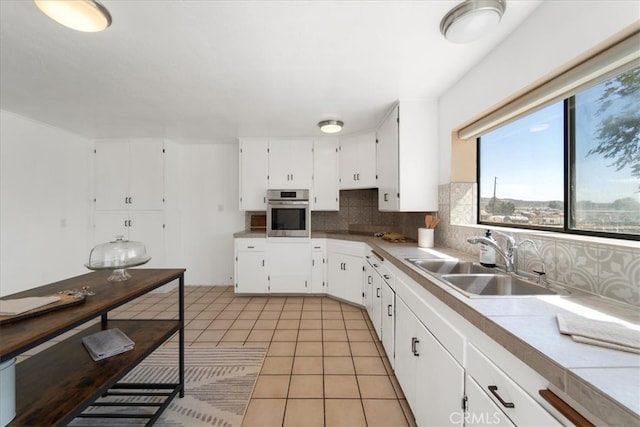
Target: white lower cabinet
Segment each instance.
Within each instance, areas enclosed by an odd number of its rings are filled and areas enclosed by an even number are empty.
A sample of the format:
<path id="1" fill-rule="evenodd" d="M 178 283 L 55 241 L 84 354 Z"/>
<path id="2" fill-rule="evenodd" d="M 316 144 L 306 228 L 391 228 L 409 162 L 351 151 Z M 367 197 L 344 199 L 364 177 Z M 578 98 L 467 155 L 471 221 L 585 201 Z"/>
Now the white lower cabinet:
<path id="1" fill-rule="evenodd" d="M 476 384 L 484 395 L 475 396 L 476 402 L 474 402 L 474 396 L 467 393 L 468 414 L 469 419 L 493 416 L 502 419 L 506 417 L 514 424 L 520 426 L 562 426 L 559 422 L 504 372 L 474 346 L 469 344 L 467 348 L 467 388 L 473 388 Z M 482 411 L 486 410 L 486 399 L 490 400 L 496 409 L 491 413 L 483 415 Z"/>
<path id="2" fill-rule="evenodd" d="M 327 246 L 327 293 L 345 301 L 363 306 L 363 244 L 356 242 L 337 242 L 329 240 Z"/>
<path id="3" fill-rule="evenodd" d="M 266 260 L 268 279 L 269 292 L 274 293 L 307 293 L 311 278 L 311 248 L 309 240 L 301 241 L 284 241 L 279 239 L 276 241 L 267 241 L 266 252 Z"/>
<path id="4" fill-rule="evenodd" d="M 266 293 L 268 290 L 267 284 L 268 282 L 265 261 L 265 253 L 266 239 L 235 239 L 235 292 L 240 294 L 244 293 L 255 294 Z"/>
<path id="5" fill-rule="evenodd" d="M 326 280 L 326 244 L 324 240 L 318 239 L 312 240 L 311 253 L 312 260 L 311 275 L 311 284 L 309 289 L 309 293 L 316 294 L 326 293 L 326 288 L 325 284 Z"/>
<path id="6" fill-rule="evenodd" d="M 381 340 L 386 353 L 392 368 L 395 368 L 395 361 L 394 357 L 395 351 L 395 299 L 395 293 L 386 281 L 382 280 L 382 284 L 381 315 Z"/>
<path id="7" fill-rule="evenodd" d="M 447 351 L 411 311 L 401 298 L 396 298 L 395 363 L 395 373 L 414 415 L 418 426 L 463 425 L 462 400 L 464 393 L 464 369 Z"/>
<path id="8" fill-rule="evenodd" d="M 501 427 L 502 426 L 515 426 L 483 390 L 481 386 L 471 377 L 467 374 L 465 384 L 465 390 L 467 399 L 466 406 L 466 410 L 464 414 L 464 422 L 466 426 L 484 426 L 488 425 Z"/>
<path id="9" fill-rule="evenodd" d="M 142 267 L 164 267 L 165 249 L 164 216 L 163 212 L 154 211 L 144 212 L 111 212 L 101 211 L 94 214 L 94 243 L 97 244 L 114 241 L 117 236 L 122 236 L 124 240 L 138 241 L 144 243 L 147 253 L 152 259 Z"/>

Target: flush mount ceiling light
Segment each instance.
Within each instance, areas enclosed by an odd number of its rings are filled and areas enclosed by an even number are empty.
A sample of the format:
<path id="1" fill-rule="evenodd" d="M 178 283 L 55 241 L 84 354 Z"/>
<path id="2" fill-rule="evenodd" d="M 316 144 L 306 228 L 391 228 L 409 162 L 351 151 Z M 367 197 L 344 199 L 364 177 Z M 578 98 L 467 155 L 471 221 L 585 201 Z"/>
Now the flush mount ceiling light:
<path id="1" fill-rule="evenodd" d="M 108 28 L 112 21 L 111 16 L 107 9 L 96 0 L 33 0 L 40 10 L 52 19 L 61 24 L 72 29 L 85 32 L 98 32 Z"/>
<path id="2" fill-rule="evenodd" d="M 319 126 L 321 131 L 325 133 L 330 133 L 328 134 L 336 133 L 341 131 L 344 124 L 342 121 L 336 120 L 325 120 L 320 122 L 319 121 L 318 126 Z"/>
<path id="3" fill-rule="evenodd" d="M 498 25 L 506 9 L 506 0 L 466 0 L 449 11 L 442 20 L 440 26 L 440 30 L 446 39 L 454 43 L 467 43 L 478 39 Z"/>

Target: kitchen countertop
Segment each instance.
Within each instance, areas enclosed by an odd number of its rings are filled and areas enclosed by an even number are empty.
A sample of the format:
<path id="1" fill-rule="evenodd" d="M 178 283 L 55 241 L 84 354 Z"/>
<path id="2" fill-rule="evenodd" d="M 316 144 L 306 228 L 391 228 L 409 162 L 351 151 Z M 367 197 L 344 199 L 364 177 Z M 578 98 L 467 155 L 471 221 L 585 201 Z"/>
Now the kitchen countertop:
<path id="1" fill-rule="evenodd" d="M 400 243 L 391 243 L 368 234 L 313 232 L 311 238 L 333 238 L 367 243 L 381 255 L 446 304 L 545 378 L 559 390 L 587 409 L 594 415 L 610 425 L 640 425 L 640 355 L 576 342 L 569 337 L 558 332 L 556 314 L 563 313 L 591 311 L 640 325 L 640 310 L 636 307 L 593 295 L 577 292 L 567 296 L 554 296 L 491 298 L 468 298 L 442 282 L 436 277 L 426 273 L 409 263 L 404 258 L 433 258 L 433 252 L 417 247 L 416 242 Z M 444 255 L 467 260 L 473 260 L 469 255 L 446 248 L 433 248 Z M 234 237 L 265 237 L 265 232 L 244 231 L 234 234 Z"/>

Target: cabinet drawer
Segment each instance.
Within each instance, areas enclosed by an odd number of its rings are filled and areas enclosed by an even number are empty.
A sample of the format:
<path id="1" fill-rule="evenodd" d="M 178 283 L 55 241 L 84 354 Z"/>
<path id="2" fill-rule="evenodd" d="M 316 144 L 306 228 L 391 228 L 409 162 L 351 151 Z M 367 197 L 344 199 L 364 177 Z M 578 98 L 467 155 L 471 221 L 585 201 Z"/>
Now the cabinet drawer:
<path id="1" fill-rule="evenodd" d="M 327 246 L 329 252 L 351 255 L 359 257 L 364 257 L 364 244 L 360 242 L 348 242 L 332 240 L 329 240 Z"/>
<path id="2" fill-rule="evenodd" d="M 510 378 L 503 371 L 472 345 L 468 345 L 466 371 L 490 398 L 509 418 L 515 424 L 519 426 L 533 425 L 558 426 L 562 425 Z"/>
<path id="3" fill-rule="evenodd" d="M 311 245 L 312 251 L 317 252 L 322 252 L 326 251 L 326 240 L 322 239 L 312 239 L 311 241 Z"/>
<path id="4" fill-rule="evenodd" d="M 264 251 L 266 246 L 266 239 L 262 239 L 258 238 L 257 239 L 249 238 L 241 238 L 235 240 L 235 246 L 237 251 Z"/>

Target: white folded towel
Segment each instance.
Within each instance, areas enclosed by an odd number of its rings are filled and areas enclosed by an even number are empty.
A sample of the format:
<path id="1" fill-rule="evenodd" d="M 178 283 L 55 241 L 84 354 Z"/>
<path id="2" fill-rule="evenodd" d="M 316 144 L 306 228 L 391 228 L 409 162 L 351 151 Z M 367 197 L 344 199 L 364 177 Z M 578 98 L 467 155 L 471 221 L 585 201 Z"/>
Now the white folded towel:
<path id="1" fill-rule="evenodd" d="M 575 341 L 634 353 L 640 354 L 640 329 L 635 329 L 620 323 L 590 319 L 580 316 L 568 314 L 557 314 L 557 320 L 559 331 L 563 334 L 570 335 Z"/>
<path id="2" fill-rule="evenodd" d="M 29 297 L 7 300 L 0 300 L 0 315 L 5 316 L 16 315 L 59 301 L 61 298 L 57 296 L 50 296 L 46 297 Z"/>

